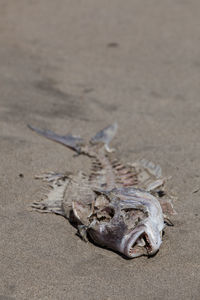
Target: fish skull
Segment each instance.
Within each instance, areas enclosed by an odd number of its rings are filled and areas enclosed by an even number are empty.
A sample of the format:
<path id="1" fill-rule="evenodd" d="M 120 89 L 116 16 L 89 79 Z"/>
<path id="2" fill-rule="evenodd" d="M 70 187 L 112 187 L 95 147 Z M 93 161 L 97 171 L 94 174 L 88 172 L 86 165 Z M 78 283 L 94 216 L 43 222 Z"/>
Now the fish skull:
<path id="1" fill-rule="evenodd" d="M 104 196 L 108 201 L 108 206 L 103 208 L 102 211 L 107 212 L 107 218 L 105 217 L 101 219 L 97 217 L 91 218 L 91 222 L 87 231 L 89 235 L 95 243 L 101 246 L 109 248 L 121 253 L 127 257 L 132 258 L 144 255 L 152 256 L 152 255 L 156 254 L 159 249 L 162 242 L 162 231 L 164 227 L 164 223 L 162 214 L 162 210 L 158 201 L 155 197 L 146 192 L 134 190 L 137 194 L 141 195 L 141 200 L 138 196 L 138 201 L 136 206 L 134 199 L 132 201 L 130 196 L 126 202 L 123 191 L 116 190 L 111 193 L 104 192 Z M 118 196 L 113 198 L 113 194 Z M 119 198 L 121 193 L 123 197 Z M 97 212 L 95 216 L 99 216 Z M 124 208 L 128 207 L 128 209 Z"/>

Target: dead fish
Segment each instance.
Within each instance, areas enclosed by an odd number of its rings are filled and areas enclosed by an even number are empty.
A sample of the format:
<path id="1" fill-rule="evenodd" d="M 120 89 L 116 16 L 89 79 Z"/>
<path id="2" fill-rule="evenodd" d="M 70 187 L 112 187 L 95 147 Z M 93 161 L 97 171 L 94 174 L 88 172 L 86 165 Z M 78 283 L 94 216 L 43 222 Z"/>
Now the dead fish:
<path id="1" fill-rule="evenodd" d="M 73 150 L 78 154 L 86 155 L 90 157 L 92 163 L 91 172 L 88 176 L 82 172 L 75 174 L 67 173 L 63 174 L 51 172 L 36 177 L 48 182 L 51 188 L 45 199 L 39 202 L 32 203 L 32 207 L 38 211 L 43 212 L 50 212 L 64 216 L 72 223 L 76 225 L 79 234 L 86 242 L 89 238 L 97 245 L 108 248 L 120 253 L 126 257 L 133 258 L 144 255 L 151 256 L 157 253 L 161 245 L 163 232 L 166 225 L 173 225 L 168 216 L 175 214 L 172 203 L 172 197 L 168 195 L 165 189 L 165 183 L 166 179 L 162 177 L 162 171 L 160 166 L 148 161 L 144 159 L 141 161 L 131 164 L 125 164 L 121 163 L 109 145 L 116 133 L 118 124 L 114 123 L 100 131 L 88 142 L 84 142 L 82 138 L 69 134 L 64 136 L 58 135 L 51 131 L 41 130 L 29 125 L 28 127 L 39 134 L 47 138 L 62 144 Z"/>

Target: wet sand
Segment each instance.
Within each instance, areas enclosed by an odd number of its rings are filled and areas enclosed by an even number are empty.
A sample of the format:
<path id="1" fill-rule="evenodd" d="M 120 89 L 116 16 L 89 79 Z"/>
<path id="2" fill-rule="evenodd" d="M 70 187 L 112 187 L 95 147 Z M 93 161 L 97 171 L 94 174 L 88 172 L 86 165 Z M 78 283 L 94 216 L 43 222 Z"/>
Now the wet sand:
<path id="1" fill-rule="evenodd" d="M 62 0 L 58 1 L 2 0 L 0 4 L 0 81 L 1 85 L 0 108 L 1 161 L 0 168 L 0 187 L 1 191 L 0 212 L 1 227 L 0 232 L 0 299 L 96 299 L 105 300 L 128 299 L 199 299 L 200 291 L 200 156 L 200 54 L 200 5 L 199 1 L 118 0 L 86 1 Z M 27 128 L 28 123 L 41 128 L 47 128 L 62 134 L 71 133 L 89 137 L 114 120 L 119 123 L 119 132 L 112 144 L 122 159 L 129 162 L 145 158 L 161 164 L 165 176 L 172 176 L 169 186 L 178 197 L 174 204 L 178 215 L 173 218 L 175 227 L 167 228 L 159 254 L 150 259 L 143 257 L 133 260 L 126 260 L 116 253 L 87 244 L 80 240 L 75 229 L 63 218 L 55 215 L 30 212 L 29 205 L 41 197 L 42 183 L 34 180 L 34 175 L 47 171 L 75 171 L 88 168 L 89 159 L 73 158 L 73 153 L 64 147 L 36 135 Z"/>

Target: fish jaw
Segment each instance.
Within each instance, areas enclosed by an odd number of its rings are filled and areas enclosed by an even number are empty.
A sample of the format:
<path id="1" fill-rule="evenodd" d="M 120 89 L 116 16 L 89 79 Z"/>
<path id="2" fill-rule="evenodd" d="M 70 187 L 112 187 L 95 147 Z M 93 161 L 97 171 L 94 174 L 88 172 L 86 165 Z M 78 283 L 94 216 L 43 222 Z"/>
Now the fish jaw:
<path id="1" fill-rule="evenodd" d="M 141 225 L 137 227 L 128 235 L 125 235 L 121 242 L 119 252 L 123 253 L 126 257 L 131 258 L 140 257 L 138 256 L 146 255 L 147 253 L 146 249 L 144 248 L 145 244 L 145 240 L 143 243 L 143 237 L 145 233 L 145 226 L 143 225 Z M 143 244 L 140 246 L 141 242 Z"/>
<path id="2" fill-rule="evenodd" d="M 152 256 L 156 254 L 161 246 L 162 240 L 161 238 L 162 232 L 159 232 L 159 231 L 156 226 L 155 226 L 148 221 L 147 220 L 146 224 L 140 225 L 135 228 L 129 235 L 125 236 L 124 237 L 121 242 L 120 248 L 120 252 L 124 254 L 125 256 L 129 258 L 133 258 L 145 255 L 148 256 Z"/>

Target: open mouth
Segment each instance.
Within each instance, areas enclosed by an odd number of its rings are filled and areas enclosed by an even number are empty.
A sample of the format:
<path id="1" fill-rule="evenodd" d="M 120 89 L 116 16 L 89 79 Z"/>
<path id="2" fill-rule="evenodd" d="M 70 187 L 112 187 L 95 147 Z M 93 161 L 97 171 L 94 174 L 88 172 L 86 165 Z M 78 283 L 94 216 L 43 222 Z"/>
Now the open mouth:
<path id="1" fill-rule="evenodd" d="M 136 240 L 135 239 L 129 249 L 128 253 L 130 257 L 135 257 L 143 255 L 150 255 L 153 250 L 151 244 L 151 243 L 148 236 L 144 231 Z"/>

